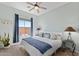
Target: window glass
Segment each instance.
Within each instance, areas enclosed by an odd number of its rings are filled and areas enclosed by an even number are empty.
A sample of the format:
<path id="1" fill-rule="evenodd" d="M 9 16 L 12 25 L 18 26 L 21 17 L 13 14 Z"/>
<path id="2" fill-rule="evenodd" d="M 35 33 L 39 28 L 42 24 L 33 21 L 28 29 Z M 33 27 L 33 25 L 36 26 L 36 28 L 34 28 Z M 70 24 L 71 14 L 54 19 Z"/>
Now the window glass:
<path id="1" fill-rule="evenodd" d="M 20 35 L 25 35 L 26 34 L 30 35 L 31 33 L 31 21 L 22 19 L 20 19 L 19 22 L 19 31 Z"/>

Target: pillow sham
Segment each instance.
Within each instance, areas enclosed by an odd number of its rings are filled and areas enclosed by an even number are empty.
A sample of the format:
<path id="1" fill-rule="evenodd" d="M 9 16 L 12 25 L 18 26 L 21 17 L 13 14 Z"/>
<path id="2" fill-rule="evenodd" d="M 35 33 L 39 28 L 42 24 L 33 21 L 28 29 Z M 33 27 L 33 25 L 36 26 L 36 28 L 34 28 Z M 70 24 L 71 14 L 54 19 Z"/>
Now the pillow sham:
<path id="1" fill-rule="evenodd" d="M 58 39 L 62 39 L 62 33 L 60 33 L 54 32 L 56 33 L 52 33 L 51 36 L 52 36 L 51 39 L 58 40 Z"/>

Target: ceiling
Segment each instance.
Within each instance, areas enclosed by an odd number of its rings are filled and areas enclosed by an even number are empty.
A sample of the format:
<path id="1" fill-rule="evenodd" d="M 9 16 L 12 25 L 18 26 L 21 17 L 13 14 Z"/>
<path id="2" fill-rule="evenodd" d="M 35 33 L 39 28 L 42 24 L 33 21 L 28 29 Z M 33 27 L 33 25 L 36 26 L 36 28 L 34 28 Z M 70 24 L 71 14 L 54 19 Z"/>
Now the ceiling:
<path id="1" fill-rule="evenodd" d="M 29 8 L 30 10 L 33 6 L 30 5 L 25 2 L 1 2 L 1 4 L 3 4 L 17 9 L 25 11 L 31 14 L 37 15 L 38 16 L 45 13 L 60 7 L 68 3 L 69 2 L 41 2 L 40 6 L 46 7 L 47 9 L 46 10 L 40 9 L 39 10 L 40 12 L 38 14 L 36 10 L 29 11 Z M 33 1 L 32 3 L 34 3 Z"/>

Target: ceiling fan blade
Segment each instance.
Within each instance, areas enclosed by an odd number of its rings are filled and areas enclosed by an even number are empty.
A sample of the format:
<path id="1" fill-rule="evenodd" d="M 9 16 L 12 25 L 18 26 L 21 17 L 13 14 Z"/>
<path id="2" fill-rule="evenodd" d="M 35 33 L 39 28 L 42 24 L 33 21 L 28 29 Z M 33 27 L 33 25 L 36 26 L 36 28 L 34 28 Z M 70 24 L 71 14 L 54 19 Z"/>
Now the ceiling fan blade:
<path id="1" fill-rule="evenodd" d="M 48 9 L 45 7 L 38 7 L 42 9 Z"/>
<path id="2" fill-rule="evenodd" d="M 34 6 L 34 4 L 29 2 L 26 3 L 33 6 Z"/>
<path id="3" fill-rule="evenodd" d="M 36 2 L 37 5 L 39 5 L 43 2 Z"/>
<path id="4" fill-rule="evenodd" d="M 35 7 L 34 7 L 29 10 L 29 11 L 33 10 Z"/>
<path id="5" fill-rule="evenodd" d="M 43 2 L 38 2 L 38 6 L 39 5 Z"/>
<path id="6" fill-rule="evenodd" d="M 38 14 L 39 13 L 39 9 L 37 9 Z"/>

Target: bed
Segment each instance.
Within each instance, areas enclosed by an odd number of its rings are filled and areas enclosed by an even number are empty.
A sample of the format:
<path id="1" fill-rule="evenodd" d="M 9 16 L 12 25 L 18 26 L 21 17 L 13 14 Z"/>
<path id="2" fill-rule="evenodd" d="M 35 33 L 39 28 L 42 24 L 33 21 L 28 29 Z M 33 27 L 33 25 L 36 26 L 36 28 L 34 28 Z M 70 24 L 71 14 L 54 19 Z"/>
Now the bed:
<path id="1" fill-rule="evenodd" d="M 36 36 L 34 37 L 30 37 L 22 39 L 21 44 L 22 49 L 23 48 L 28 52 L 30 56 L 51 56 L 57 49 L 61 47 L 62 43 L 62 40 L 53 40 L 46 38 L 44 38 Z M 30 42 L 30 43 L 29 44 L 29 42 Z"/>

